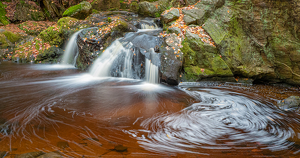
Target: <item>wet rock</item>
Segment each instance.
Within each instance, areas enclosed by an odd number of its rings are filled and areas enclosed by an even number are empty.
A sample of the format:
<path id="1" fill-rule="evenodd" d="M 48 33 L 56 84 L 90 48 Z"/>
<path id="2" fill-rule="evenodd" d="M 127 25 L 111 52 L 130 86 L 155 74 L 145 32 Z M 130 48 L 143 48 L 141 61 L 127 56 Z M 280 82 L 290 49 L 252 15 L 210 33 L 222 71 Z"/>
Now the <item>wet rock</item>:
<path id="1" fill-rule="evenodd" d="M 44 53 L 39 54 L 36 58 L 36 61 L 43 61 L 47 63 L 56 63 L 58 62 L 58 58 L 59 58 L 63 55 L 64 51 L 64 50 L 58 47 L 54 46 L 51 47 L 43 52 Z"/>
<path id="2" fill-rule="evenodd" d="M 180 29 L 177 27 L 173 27 L 168 29 L 168 33 L 173 33 L 177 34 L 177 35 L 182 33 Z"/>
<path id="3" fill-rule="evenodd" d="M 58 142 L 57 143 L 57 147 L 64 149 L 64 148 L 68 148 L 69 146 L 68 142 L 62 141 Z"/>
<path id="4" fill-rule="evenodd" d="M 82 2 L 77 5 L 71 7 L 66 10 L 63 14 L 64 17 L 68 16 L 71 17 L 78 19 L 84 19 L 92 13 L 92 5 L 89 3 L 85 1 Z"/>
<path id="5" fill-rule="evenodd" d="M 41 155 L 46 154 L 44 152 L 40 151 L 36 152 L 32 152 L 18 155 L 15 156 L 15 158 L 32 158 L 37 157 Z"/>
<path id="6" fill-rule="evenodd" d="M 181 53 L 178 54 L 179 47 L 175 44 L 180 42 L 178 41 L 183 39 L 178 39 L 176 34 L 173 33 L 168 37 L 165 40 L 165 44 L 160 48 L 161 56 L 161 66 L 160 70 L 162 75 L 161 79 L 162 81 L 171 85 L 177 85 L 179 82 L 180 75 L 180 71 L 182 67 L 183 57 Z M 171 48 L 174 47 L 175 49 Z"/>
<path id="7" fill-rule="evenodd" d="M 86 138 L 82 140 L 90 140 L 99 141 L 99 139 L 97 138 Z"/>
<path id="8" fill-rule="evenodd" d="M 153 4 L 149 2 L 146 1 L 138 3 L 139 7 L 138 15 L 139 14 L 140 14 L 144 16 L 155 17 L 156 17 L 155 13 L 159 12 L 158 11 L 154 4 Z"/>
<path id="9" fill-rule="evenodd" d="M 281 101 L 277 104 L 279 108 L 287 111 L 288 110 L 298 109 L 300 106 L 300 97 L 298 96 L 291 96 Z"/>
<path id="10" fill-rule="evenodd" d="M 63 156 L 58 152 L 49 152 L 51 153 L 47 153 L 37 157 L 38 158 L 62 158 Z"/>
<path id="11" fill-rule="evenodd" d="M 126 147 L 122 145 L 118 145 L 116 146 L 115 146 L 114 150 L 118 152 L 123 152 L 127 151 L 127 147 Z"/>
<path id="12" fill-rule="evenodd" d="M 162 15 L 161 18 L 164 23 L 168 23 L 170 22 L 178 19 L 180 15 L 180 13 L 178 9 L 173 9 L 167 13 Z"/>

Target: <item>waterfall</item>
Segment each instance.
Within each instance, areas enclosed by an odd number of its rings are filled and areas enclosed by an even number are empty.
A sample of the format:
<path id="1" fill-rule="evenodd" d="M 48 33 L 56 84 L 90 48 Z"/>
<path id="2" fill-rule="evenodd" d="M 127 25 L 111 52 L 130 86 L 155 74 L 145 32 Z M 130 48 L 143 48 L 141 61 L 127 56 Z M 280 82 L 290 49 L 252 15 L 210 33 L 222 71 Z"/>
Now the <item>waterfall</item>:
<path id="1" fill-rule="evenodd" d="M 155 65 L 150 62 L 152 61 L 146 58 L 145 61 L 146 59 L 146 70 L 145 74 L 146 78 L 145 76 L 147 82 L 152 83 L 154 84 L 159 83 L 159 78 L 158 74 L 159 74 L 158 70 L 158 66 Z"/>
<path id="2" fill-rule="evenodd" d="M 101 55 L 101 56 L 97 58 L 97 59 L 92 66 L 90 72 L 93 76 L 102 77 L 107 77 L 111 76 L 111 73 L 115 73 L 111 71 L 112 69 L 113 64 L 118 57 L 122 54 L 126 54 L 126 56 L 124 64 L 125 66 L 123 72 L 122 72 L 122 68 L 116 70 L 117 73 L 121 73 L 121 72 L 124 73 L 124 70 L 128 72 L 129 73 L 125 73 L 123 77 L 131 76 L 127 74 L 129 74 L 131 69 L 131 61 L 127 61 L 130 60 L 130 52 L 132 55 L 132 51 L 123 47 L 122 43 L 119 42 L 119 40 L 115 40 Z M 125 67 L 130 67 L 130 70 L 125 69 Z M 127 65 L 130 64 L 130 66 Z"/>
<path id="3" fill-rule="evenodd" d="M 77 57 L 78 55 L 78 50 L 77 39 L 78 35 L 82 30 L 79 31 L 73 34 L 67 44 L 66 49 L 63 56 L 61 64 L 70 64 L 74 66 L 75 66 Z M 74 58 L 73 59 L 74 53 L 76 53 Z"/>
<path id="4" fill-rule="evenodd" d="M 90 70 L 90 75 L 97 77 L 118 77 L 138 79 L 143 79 L 150 83 L 154 84 L 159 83 L 159 72 L 160 58 L 160 54 L 155 52 L 154 48 L 159 45 L 161 45 L 157 43 L 159 42 L 156 32 L 159 32 L 157 25 L 154 22 L 144 21 L 141 24 L 141 29 L 136 32 L 132 32 L 127 34 L 123 37 L 116 40 L 94 61 Z M 155 31 L 152 34 L 151 31 Z"/>

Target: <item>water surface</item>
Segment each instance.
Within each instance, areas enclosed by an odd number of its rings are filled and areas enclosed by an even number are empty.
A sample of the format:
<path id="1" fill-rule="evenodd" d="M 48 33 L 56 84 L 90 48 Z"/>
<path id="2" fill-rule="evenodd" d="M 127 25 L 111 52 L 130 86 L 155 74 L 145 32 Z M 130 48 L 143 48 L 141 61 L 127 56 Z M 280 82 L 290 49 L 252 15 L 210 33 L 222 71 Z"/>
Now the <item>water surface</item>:
<path id="1" fill-rule="evenodd" d="M 289 112 L 280 110 L 275 106 L 278 101 L 292 95 L 300 95 L 297 89 L 291 88 L 257 85 L 251 86 L 247 85 L 225 84 L 213 82 L 205 82 L 197 84 L 190 84 L 174 87 L 150 84 L 143 81 L 124 78 L 94 77 L 87 73 L 81 72 L 71 67 L 57 67 L 53 65 L 16 64 L 3 61 L 0 65 L 0 151 L 7 151 L 10 156 L 33 151 L 61 151 L 65 156 L 80 157 L 139 157 L 168 157 L 172 156 L 185 157 L 277 157 L 300 156 L 300 117 L 298 112 Z M 128 149 L 123 151 L 117 151 L 115 146 L 122 146 Z M 67 146 L 60 143 L 67 142 Z"/>

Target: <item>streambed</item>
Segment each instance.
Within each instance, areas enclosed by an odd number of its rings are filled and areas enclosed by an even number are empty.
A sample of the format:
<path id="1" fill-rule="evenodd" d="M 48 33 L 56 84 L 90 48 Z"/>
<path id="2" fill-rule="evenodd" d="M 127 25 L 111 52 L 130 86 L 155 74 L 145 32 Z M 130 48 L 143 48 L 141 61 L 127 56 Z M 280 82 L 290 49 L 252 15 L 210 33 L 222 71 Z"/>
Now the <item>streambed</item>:
<path id="1" fill-rule="evenodd" d="M 79 157 L 138 157 L 176 156 L 181 157 L 251 157 L 255 156 L 266 157 L 275 157 L 300 156 L 300 119 L 299 112 L 289 112 L 280 110 L 275 106 L 278 101 L 293 95 L 300 96 L 298 90 L 293 88 L 258 85 L 239 85 L 227 83 L 208 82 L 184 84 L 175 87 L 146 83 L 140 80 L 112 77 L 93 77 L 89 74 L 81 72 L 71 67 L 65 67 L 53 65 L 29 64 L 17 64 L 3 61 L 0 65 L 0 151 L 5 151 L 7 157 L 14 157 L 14 155 L 37 151 L 51 152 L 58 151 L 64 156 Z"/>

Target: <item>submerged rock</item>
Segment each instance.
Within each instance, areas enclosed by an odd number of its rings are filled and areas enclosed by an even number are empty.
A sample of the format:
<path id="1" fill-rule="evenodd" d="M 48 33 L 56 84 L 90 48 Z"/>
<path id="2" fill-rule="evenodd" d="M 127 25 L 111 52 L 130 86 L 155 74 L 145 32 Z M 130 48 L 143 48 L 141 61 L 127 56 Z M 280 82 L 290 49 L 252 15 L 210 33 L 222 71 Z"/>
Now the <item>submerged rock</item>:
<path id="1" fill-rule="evenodd" d="M 58 142 L 57 143 L 57 147 L 64 149 L 64 148 L 68 148 L 69 146 L 68 142 L 62 141 Z"/>
<path id="2" fill-rule="evenodd" d="M 47 153 L 37 157 L 38 158 L 62 158 L 63 156 L 58 152 L 49 152 L 51 153 Z"/>
<path id="3" fill-rule="evenodd" d="M 126 147 L 122 145 L 118 145 L 116 146 L 115 146 L 114 150 L 118 152 L 123 152 L 127 151 L 127 147 Z"/>
<path id="4" fill-rule="evenodd" d="M 281 101 L 277 104 L 280 109 L 288 111 L 286 110 L 294 110 L 299 108 L 300 106 L 300 97 L 298 96 L 291 96 Z"/>
<path id="5" fill-rule="evenodd" d="M 15 156 L 15 158 L 34 158 L 39 156 L 45 154 L 44 152 L 40 151 L 36 152 L 32 152 L 18 155 Z"/>

